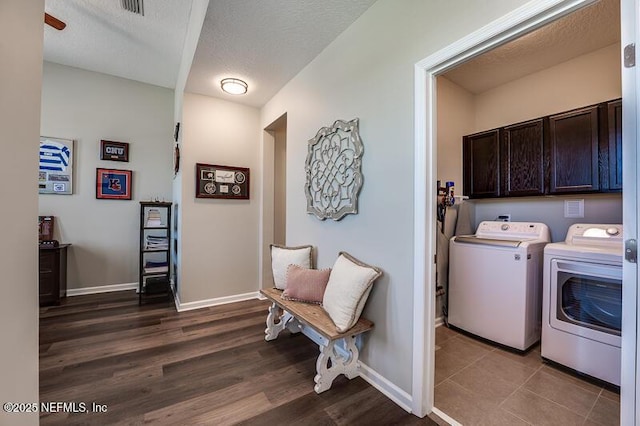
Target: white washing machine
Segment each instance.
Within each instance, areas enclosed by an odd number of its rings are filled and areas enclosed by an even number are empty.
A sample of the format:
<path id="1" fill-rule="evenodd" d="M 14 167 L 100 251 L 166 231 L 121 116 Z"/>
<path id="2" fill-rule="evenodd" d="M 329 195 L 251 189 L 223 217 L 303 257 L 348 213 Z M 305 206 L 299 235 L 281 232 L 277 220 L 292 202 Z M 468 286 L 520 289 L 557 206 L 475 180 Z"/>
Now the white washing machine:
<path id="1" fill-rule="evenodd" d="M 620 385 L 622 292 L 622 270 L 623 252 L 622 225 L 600 224 L 574 224 L 569 228 L 565 242 L 549 244 L 545 249 L 543 305 L 543 321 L 541 351 L 542 357 L 613 384 Z"/>
<path id="2" fill-rule="evenodd" d="M 448 304 L 448 324 L 478 336 L 518 350 L 525 350 L 540 340 L 543 259 L 544 246 L 550 241 L 549 229 L 545 224 L 537 223 L 484 221 L 480 223 L 475 235 L 453 237 L 450 241 L 449 295 Z"/>

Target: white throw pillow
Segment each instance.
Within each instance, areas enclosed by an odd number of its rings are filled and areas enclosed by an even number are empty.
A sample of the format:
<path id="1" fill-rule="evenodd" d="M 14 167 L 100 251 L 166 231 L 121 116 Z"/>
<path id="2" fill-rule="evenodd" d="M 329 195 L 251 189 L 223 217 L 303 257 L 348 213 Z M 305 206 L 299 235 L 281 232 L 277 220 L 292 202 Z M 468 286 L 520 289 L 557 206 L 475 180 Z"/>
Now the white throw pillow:
<path id="1" fill-rule="evenodd" d="M 344 252 L 340 252 L 338 257 L 332 269 L 323 299 L 323 307 L 335 324 L 338 332 L 345 332 L 356 324 L 361 314 L 374 282 L 382 274 L 381 270 L 363 263 Z"/>
<path id="2" fill-rule="evenodd" d="M 288 247 L 271 244 L 270 246 L 271 250 L 272 270 L 275 287 L 282 290 L 286 289 L 286 278 L 288 266 L 292 264 L 305 268 L 312 268 L 312 246 L 308 245 L 309 246 Z"/>

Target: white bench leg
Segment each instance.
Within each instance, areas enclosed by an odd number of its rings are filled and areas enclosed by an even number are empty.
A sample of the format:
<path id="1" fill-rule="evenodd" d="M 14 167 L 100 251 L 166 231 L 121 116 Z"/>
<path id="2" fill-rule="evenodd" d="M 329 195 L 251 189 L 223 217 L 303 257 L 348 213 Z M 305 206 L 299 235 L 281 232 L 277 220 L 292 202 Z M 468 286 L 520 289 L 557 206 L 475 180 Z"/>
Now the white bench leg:
<path id="1" fill-rule="evenodd" d="M 280 313 L 280 308 L 276 303 L 272 303 L 268 310 L 269 312 L 266 322 L 267 327 L 265 330 L 265 340 L 270 341 L 276 339 L 281 331 L 286 327 L 287 321 L 290 317 L 286 311 L 283 311 L 282 316 Z"/>
<path id="2" fill-rule="evenodd" d="M 302 330 L 296 318 L 292 316 L 289 312 L 283 310 L 281 315 L 279 311 L 282 309 L 275 303 L 273 303 L 269 308 L 269 313 L 266 322 L 267 327 L 265 330 L 265 340 L 270 341 L 276 339 L 281 331 L 287 328 L 293 333 L 298 333 Z"/>
<path id="3" fill-rule="evenodd" d="M 346 343 L 347 357 L 343 357 L 337 353 L 335 347 L 336 341 L 331 341 L 326 345 L 320 344 L 320 354 L 317 361 L 316 366 L 317 373 L 314 379 L 315 383 L 314 390 L 318 394 L 330 389 L 333 381 L 340 374 L 344 374 L 349 380 L 359 376 L 358 367 L 359 352 L 356 345 L 354 336 L 350 336 L 342 339 Z"/>

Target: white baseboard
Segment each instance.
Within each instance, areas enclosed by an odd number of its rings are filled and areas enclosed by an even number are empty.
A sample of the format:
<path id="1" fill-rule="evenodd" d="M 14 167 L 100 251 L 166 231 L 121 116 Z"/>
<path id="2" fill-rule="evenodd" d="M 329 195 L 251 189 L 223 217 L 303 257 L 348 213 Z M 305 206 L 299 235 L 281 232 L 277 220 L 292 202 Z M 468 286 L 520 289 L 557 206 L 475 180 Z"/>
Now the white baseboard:
<path id="1" fill-rule="evenodd" d="M 413 403 L 411 395 L 406 392 L 372 369 L 364 363 L 360 362 L 360 376 L 371 385 L 389 398 L 401 408 L 410 413 L 412 412 L 411 408 Z"/>
<path id="2" fill-rule="evenodd" d="M 445 421 L 451 426 L 462 426 L 462 424 L 457 421 L 449 416 L 445 413 L 435 407 L 433 407 L 432 412 Z"/>
<path id="3" fill-rule="evenodd" d="M 133 290 L 138 290 L 138 283 L 136 282 L 134 283 L 128 283 L 100 286 L 81 288 L 67 289 L 67 296 L 75 296 L 93 294 L 112 292 L 118 291 Z"/>
<path id="4" fill-rule="evenodd" d="M 225 304 L 247 300 L 255 299 L 259 298 L 260 294 L 259 292 L 251 292 L 247 293 L 222 297 L 198 301 L 184 303 L 180 302 L 178 295 L 175 296 L 176 308 L 178 312 L 186 311 L 208 307 Z"/>
<path id="5" fill-rule="evenodd" d="M 445 317 L 441 316 L 435 319 L 434 327 L 438 327 L 444 325 L 444 318 Z"/>

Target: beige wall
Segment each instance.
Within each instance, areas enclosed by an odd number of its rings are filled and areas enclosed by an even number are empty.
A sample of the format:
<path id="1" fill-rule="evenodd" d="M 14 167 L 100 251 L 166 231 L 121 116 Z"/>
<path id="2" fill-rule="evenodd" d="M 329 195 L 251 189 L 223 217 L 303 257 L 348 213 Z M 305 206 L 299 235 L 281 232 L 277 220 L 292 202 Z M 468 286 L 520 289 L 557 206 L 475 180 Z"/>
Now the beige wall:
<path id="1" fill-rule="evenodd" d="M 195 302 L 258 291 L 259 212 L 260 208 L 259 190 L 261 183 L 261 168 L 258 160 L 261 136 L 258 109 L 214 98 L 187 93 L 184 97 L 182 151 L 182 198 L 180 202 L 182 227 L 181 276 L 179 280 L 179 295 L 181 303 Z M 195 163 L 246 167 L 250 168 L 250 200 L 195 199 Z"/>
<path id="2" fill-rule="evenodd" d="M 74 167 L 74 195 L 41 194 L 39 198 L 40 214 L 55 215 L 56 238 L 63 242 L 72 243 L 68 255 L 68 288 L 78 288 L 138 282 L 139 210 L 139 201 L 159 197 L 171 201 L 173 118 L 173 90 L 52 63 L 45 62 L 43 80 L 41 135 L 75 140 Z M 97 167 L 133 170 L 132 201 L 95 199 L 96 171 Z M 129 142 L 129 162 L 100 161 L 100 139 Z"/>
<path id="3" fill-rule="evenodd" d="M 438 76 L 437 81 L 437 150 L 438 154 L 437 165 L 437 178 L 443 187 L 446 181 L 454 181 L 456 186 L 455 193 L 461 195 L 463 182 L 461 162 L 462 156 L 462 137 L 473 132 L 475 120 L 475 98 L 473 94 L 442 76 Z"/>
<path id="4" fill-rule="evenodd" d="M 192 0 L 189 21 L 183 47 L 182 56 L 174 93 L 174 123 L 182 123 L 184 91 L 204 20 L 206 16 L 209 0 Z M 172 191 L 174 203 L 174 212 L 177 216 L 177 228 L 174 232 L 173 237 L 177 243 L 177 252 L 175 257 L 176 267 L 174 271 L 174 284 L 176 284 L 175 279 L 177 274 L 178 286 L 181 275 L 181 258 L 182 248 L 181 227 L 182 229 L 181 211 L 182 189 L 183 169 L 182 164 L 173 180 Z M 182 129 L 179 133 L 178 145 L 182 149 Z"/>
<path id="5" fill-rule="evenodd" d="M 42 79 L 42 50 L 44 1 L 2 0 L 0 4 L 0 50 L 2 54 L 2 64 L 0 68 L 0 126 L 2 130 L 1 144 L 5 160 L 0 170 L 2 209 L 1 217 L 3 225 L 0 265 L 2 272 L 2 296 L 0 300 L 0 335 L 3 343 L 0 352 L 0 402 L 38 402 L 38 302 L 37 195 L 38 142 L 40 117 L 40 102 Z M 23 414 L 7 413 L 0 409 L 0 425 L 38 425 L 38 414 Z"/>
<path id="6" fill-rule="evenodd" d="M 620 44 L 614 44 L 522 78 L 475 96 L 476 118 L 474 132 L 486 130 L 581 107 L 621 97 Z"/>
<path id="7" fill-rule="evenodd" d="M 286 118 L 282 124 L 275 130 L 274 135 L 275 140 L 274 147 L 274 238 L 273 243 L 283 245 L 286 241 L 286 149 L 287 145 L 286 130 Z"/>
<path id="8" fill-rule="evenodd" d="M 286 243 L 286 147 L 287 141 L 286 136 L 287 116 L 284 114 L 267 126 L 263 133 L 261 163 L 262 161 L 262 187 L 260 191 L 262 216 L 261 240 L 260 244 L 262 257 L 261 268 L 261 288 L 273 287 L 273 276 L 271 267 L 270 244 L 277 244 L 282 245 Z"/>
<path id="9" fill-rule="evenodd" d="M 455 194 L 462 195 L 463 175 L 461 164 L 462 152 L 462 137 L 472 132 L 475 120 L 475 99 L 473 94 L 442 76 L 437 76 L 436 81 L 437 107 L 437 179 L 441 181 L 441 186 L 445 186 L 447 181 L 453 181 L 455 185 Z M 435 317 L 439 319 L 443 314 L 442 308 L 445 300 L 443 296 L 437 296 L 436 301 Z M 439 265 L 446 268 L 446 264 L 441 262 L 448 258 L 443 255 L 440 259 Z M 439 279 L 439 284 L 446 282 L 446 276 L 437 275 L 444 279 Z M 443 269 L 437 274 L 445 274 L 447 269 Z M 440 247 L 448 245 L 441 240 Z"/>
<path id="10" fill-rule="evenodd" d="M 413 253 L 414 75 L 414 64 L 526 2 L 516 0 L 479 2 L 468 0 L 457 2 L 405 0 L 399 8 L 396 0 L 379 0 L 279 92 L 262 110 L 262 128 L 287 111 L 287 245 L 312 244 L 318 248 L 318 267 L 332 267 L 339 251 L 343 250 L 384 270 L 384 275 L 375 284 L 363 314 L 375 322 L 376 328 L 366 336 L 361 360 L 404 392 L 411 392 L 412 374 Z M 335 222 L 331 220 L 320 221 L 306 213 L 304 164 L 307 152 L 307 142 L 321 127 L 330 125 L 337 119 L 348 120 L 359 117 L 364 150 L 362 165 L 364 181 L 359 200 L 359 213 Z"/>
<path id="11" fill-rule="evenodd" d="M 259 259 L 259 268 L 261 272 L 261 277 L 260 288 L 268 288 L 273 286 L 273 276 L 271 267 L 270 248 L 270 244 L 274 242 L 275 208 L 275 151 L 275 130 L 278 120 L 263 130 L 261 163 L 262 167 L 262 181 L 260 199 L 261 197 L 261 239 L 259 245 L 261 252 L 261 256 Z"/>

